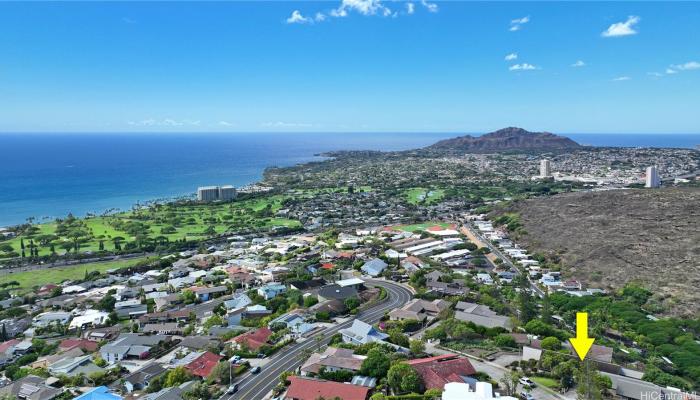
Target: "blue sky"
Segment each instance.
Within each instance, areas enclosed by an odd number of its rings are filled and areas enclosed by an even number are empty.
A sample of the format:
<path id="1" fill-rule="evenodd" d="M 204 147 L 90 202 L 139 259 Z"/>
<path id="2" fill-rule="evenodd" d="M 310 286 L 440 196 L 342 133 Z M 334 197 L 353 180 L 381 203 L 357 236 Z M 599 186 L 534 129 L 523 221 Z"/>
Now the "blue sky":
<path id="1" fill-rule="evenodd" d="M 103 3 L 0 3 L 0 132 L 33 131 L 61 132 L 178 131 L 302 131 L 485 132 L 509 125 L 563 133 L 600 132 L 663 133 L 700 133 L 700 3 L 643 3 L 456 2 L 340 0 L 323 2 Z"/>

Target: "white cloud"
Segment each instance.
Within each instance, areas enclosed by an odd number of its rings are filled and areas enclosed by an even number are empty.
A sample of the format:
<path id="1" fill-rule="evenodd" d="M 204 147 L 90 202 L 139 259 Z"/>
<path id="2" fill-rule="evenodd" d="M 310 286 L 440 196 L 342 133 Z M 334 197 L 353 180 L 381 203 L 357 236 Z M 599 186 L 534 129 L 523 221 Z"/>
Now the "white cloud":
<path id="1" fill-rule="evenodd" d="M 695 70 L 700 69 L 700 63 L 695 61 L 692 61 L 677 65 L 672 65 L 671 68 L 675 70 L 682 71 Z"/>
<path id="2" fill-rule="evenodd" d="M 217 125 L 224 127 L 229 127 L 235 125 L 232 123 L 227 121 L 221 120 L 223 121 L 218 121 Z"/>
<path id="3" fill-rule="evenodd" d="M 621 77 L 617 77 L 613 79 L 611 80 L 613 81 L 626 81 L 631 80 L 631 78 L 627 76 L 619 76 Z"/>
<path id="4" fill-rule="evenodd" d="M 675 74 L 679 71 L 677 71 L 671 68 L 667 68 L 665 71 L 665 73 L 670 75 L 671 74 Z"/>
<path id="5" fill-rule="evenodd" d="M 640 17 L 636 16 L 629 16 L 627 20 L 623 22 L 613 23 L 608 29 L 601 33 L 601 36 L 606 37 L 617 37 L 633 35 L 638 32 L 633 28 L 640 21 Z"/>
<path id="6" fill-rule="evenodd" d="M 522 27 L 522 26 L 530 21 L 530 16 L 526 16 L 524 17 L 511 20 L 509 30 L 513 32 L 515 31 L 519 31 Z"/>
<path id="7" fill-rule="evenodd" d="M 178 120 L 170 118 L 166 118 L 161 120 L 152 118 L 136 121 L 128 121 L 128 125 L 135 126 L 165 127 L 195 126 L 199 126 L 202 121 L 188 119 Z"/>
<path id="8" fill-rule="evenodd" d="M 430 12 L 434 13 L 438 12 L 438 5 L 435 3 L 431 3 L 426 0 L 421 0 L 421 4 Z"/>
<path id="9" fill-rule="evenodd" d="M 405 4 L 406 8 L 406 13 L 409 14 L 413 14 L 415 11 L 415 4 L 410 2 L 408 2 Z"/>
<path id="10" fill-rule="evenodd" d="M 505 61 L 509 61 L 516 60 L 518 57 L 517 53 L 511 53 L 507 55 L 506 55 L 504 59 Z"/>
<path id="11" fill-rule="evenodd" d="M 315 15 L 314 19 L 316 22 L 320 22 L 325 21 L 326 17 L 326 15 L 320 12 L 317 12 Z"/>
<path id="12" fill-rule="evenodd" d="M 291 15 L 291 16 L 286 19 L 286 23 L 289 24 L 301 24 L 308 23 L 312 22 L 312 19 L 304 16 L 301 14 L 299 10 L 294 10 Z"/>
<path id="13" fill-rule="evenodd" d="M 315 124 L 303 123 L 286 122 L 280 121 L 276 121 L 274 122 L 265 122 L 261 124 L 262 127 L 273 128 L 306 128 L 313 127 Z"/>
<path id="14" fill-rule="evenodd" d="M 536 70 L 540 68 L 538 67 L 527 63 L 523 63 L 521 64 L 516 64 L 509 67 L 510 72 L 511 71 L 517 71 Z"/>
<path id="15" fill-rule="evenodd" d="M 658 78 L 658 77 L 662 77 L 663 75 L 662 73 L 656 72 L 648 72 L 647 75 Z"/>
<path id="16" fill-rule="evenodd" d="M 137 21 L 128 17 L 122 17 L 122 22 L 126 24 L 135 24 Z"/>
<path id="17" fill-rule="evenodd" d="M 585 62 L 581 60 L 578 60 L 572 64 L 571 63 L 571 67 L 582 67 L 586 66 L 586 64 Z"/>
<path id="18" fill-rule="evenodd" d="M 342 0 L 341 6 L 331 11 L 331 15 L 335 17 L 346 17 L 350 11 L 354 11 L 366 16 L 373 15 L 380 15 L 387 16 L 391 14 L 391 10 L 383 5 L 380 0 Z"/>

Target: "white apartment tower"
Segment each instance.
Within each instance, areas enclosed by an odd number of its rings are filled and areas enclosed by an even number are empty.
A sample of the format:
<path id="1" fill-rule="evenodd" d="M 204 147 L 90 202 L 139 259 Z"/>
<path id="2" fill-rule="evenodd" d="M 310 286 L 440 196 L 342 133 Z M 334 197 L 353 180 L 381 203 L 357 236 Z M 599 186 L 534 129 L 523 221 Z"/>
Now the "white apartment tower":
<path id="1" fill-rule="evenodd" d="M 657 167 L 655 166 L 650 166 L 646 168 L 646 177 L 645 188 L 658 188 L 661 184 L 661 180 L 658 174 Z"/>
<path id="2" fill-rule="evenodd" d="M 553 176 L 551 174 L 551 164 L 550 160 L 546 159 L 542 159 L 541 161 L 540 159 L 540 177 L 544 178 Z"/>
<path id="3" fill-rule="evenodd" d="M 224 185 L 226 186 L 221 186 L 219 189 L 219 200 L 225 201 L 232 200 L 236 198 L 237 194 L 235 187 L 231 185 Z"/>
<path id="4" fill-rule="evenodd" d="M 219 186 L 206 186 L 204 187 L 199 187 L 197 191 L 197 197 L 198 201 L 205 201 L 203 202 L 215 201 L 219 199 Z"/>
<path id="5" fill-rule="evenodd" d="M 223 201 L 227 201 L 235 199 L 237 195 L 237 192 L 234 186 L 230 185 L 225 185 L 220 187 L 218 186 L 211 186 L 199 187 L 197 190 L 197 201 L 208 202 L 220 200 Z"/>

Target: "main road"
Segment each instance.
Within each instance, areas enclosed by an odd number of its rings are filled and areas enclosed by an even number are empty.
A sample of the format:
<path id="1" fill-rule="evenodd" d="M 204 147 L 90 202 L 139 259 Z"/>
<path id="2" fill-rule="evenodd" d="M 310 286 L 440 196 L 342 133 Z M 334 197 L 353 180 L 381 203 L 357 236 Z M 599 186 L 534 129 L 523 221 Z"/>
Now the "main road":
<path id="1" fill-rule="evenodd" d="M 314 350 L 320 346 L 328 343 L 331 337 L 343 329 L 350 327 L 355 318 L 371 324 L 378 322 L 386 312 L 402 306 L 412 299 L 412 292 L 406 287 L 396 283 L 382 280 L 366 279 L 367 286 L 382 287 L 387 291 L 388 296 L 386 300 L 357 314 L 354 318 L 344 322 L 327 328 L 308 337 L 302 342 L 298 342 L 282 349 L 277 353 L 270 357 L 269 361 L 258 374 L 245 373 L 236 382 L 239 386 L 238 392 L 234 394 L 221 396 L 222 400 L 256 400 L 263 399 L 279 382 L 279 375 L 286 371 L 293 371 L 303 363 L 304 350 L 309 349 Z"/>

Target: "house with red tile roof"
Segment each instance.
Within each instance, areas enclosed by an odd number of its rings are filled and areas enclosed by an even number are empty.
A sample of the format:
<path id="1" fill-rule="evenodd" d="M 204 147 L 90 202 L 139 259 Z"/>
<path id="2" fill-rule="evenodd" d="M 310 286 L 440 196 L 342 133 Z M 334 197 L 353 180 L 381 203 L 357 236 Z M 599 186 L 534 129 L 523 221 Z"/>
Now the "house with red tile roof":
<path id="1" fill-rule="evenodd" d="M 11 339 L 11 340 L 0 343 L 0 354 L 7 352 L 7 350 L 12 348 L 16 345 L 20 343 L 20 341 L 16 339 Z"/>
<path id="2" fill-rule="evenodd" d="M 97 342 L 84 339 L 66 339 L 61 341 L 58 347 L 60 351 L 67 351 L 76 348 L 80 349 L 86 352 L 93 352 L 97 350 L 99 346 Z"/>
<path id="3" fill-rule="evenodd" d="M 244 347 L 254 351 L 256 351 L 264 345 L 268 344 L 269 339 L 273 333 L 268 327 L 264 327 L 248 332 L 244 333 L 229 340 L 229 343 L 234 342 L 238 348 L 242 348 Z"/>
<path id="4" fill-rule="evenodd" d="M 290 376 L 287 378 L 290 384 L 286 393 L 283 398 L 287 400 L 316 400 L 320 398 L 329 399 L 339 398 L 343 400 L 367 400 L 371 388 L 345 383 L 334 382 L 296 376 Z"/>
<path id="5" fill-rule="evenodd" d="M 203 378 L 207 378 L 211 373 L 213 369 L 218 363 L 222 358 L 222 357 L 218 355 L 211 352 L 207 351 L 199 357 L 194 360 L 185 366 L 188 371 L 194 375 Z"/>
<path id="6" fill-rule="evenodd" d="M 436 389 L 443 390 L 445 384 L 452 382 L 464 382 L 463 377 L 473 375 L 476 371 L 468 359 L 455 355 L 447 354 L 444 355 L 426 358 L 410 360 L 405 362 L 410 366 L 420 375 L 426 389 Z"/>

